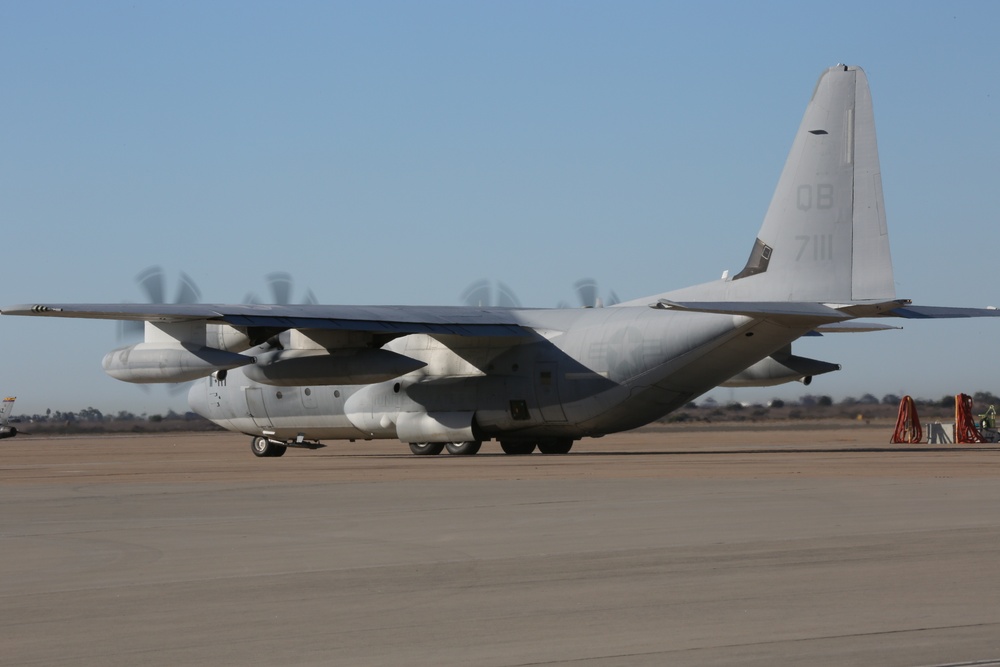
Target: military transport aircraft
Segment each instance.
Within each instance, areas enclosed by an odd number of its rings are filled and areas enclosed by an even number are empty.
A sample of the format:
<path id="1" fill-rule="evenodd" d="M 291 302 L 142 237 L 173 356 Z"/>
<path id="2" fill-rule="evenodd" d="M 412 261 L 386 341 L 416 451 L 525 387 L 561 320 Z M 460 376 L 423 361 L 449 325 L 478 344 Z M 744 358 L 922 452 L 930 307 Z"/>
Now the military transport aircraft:
<path id="1" fill-rule="evenodd" d="M 281 456 L 288 446 L 319 447 L 322 440 L 392 438 L 406 442 L 414 454 L 476 454 L 484 441 L 496 439 L 506 454 L 568 453 L 576 440 L 634 428 L 661 417 L 716 386 L 762 386 L 798 380 L 839 369 L 839 365 L 792 355 L 791 342 L 815 332 L 875 331 L 894 327 L 856 319 L 998 316 L 997 310 L 919 307 L 895 295 L 870 92 L 864 71 L 857 67 L 838 65 L 821 74 L 745 267 L 716 281 L 601 308 L 559 309 L 381 306 L 146 304 L 41 304 L 10 307 L 3 314 L 145 321 L 145 341 L 109 352 L 102 361 L 105 371 L 119 380 L 141 383 L 200 380 L 188 393 L 193 410 L 227 429 L 250 435 L 256 456 Z"/>
<path id="2" fill-rule="evenodd" d="M 6 397 L 0 405 L 0 439 L 15 437 L 18 433 L 18 428 L 8 425 L 16 397 Z"/>

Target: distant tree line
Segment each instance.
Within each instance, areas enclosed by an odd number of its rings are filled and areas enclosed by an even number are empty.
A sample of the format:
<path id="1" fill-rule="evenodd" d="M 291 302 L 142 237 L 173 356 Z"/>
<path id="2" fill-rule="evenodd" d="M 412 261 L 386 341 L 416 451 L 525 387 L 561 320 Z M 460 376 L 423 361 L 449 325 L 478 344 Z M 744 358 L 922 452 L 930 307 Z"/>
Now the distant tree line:
<path id="1" fill-rule="evenodd" d="M 902 397 L 891 392 L 879 398 L 869 392 L 858 397 L 848 396 L 837 402 L 829 395 L 806 394 L 796 399 L 772 399 L 765 404 L 732 402 L 724 404 L 711 397 L 687 404 L 684 408 L 665 417 L 663 421 L 670 423 L 687 422 L 737 421 L 752 421 L 774 419 L 807 419 L 844 418 L 867 421 L 872 418 L 894 418 Z M 921 417 L 932 419 L 947 419 L 954 411 L 955 395 L 946 395 L 937 399 L 913 398 Z M 1000 397 L 990 392 L 980 391 L 972 395 L 976 412 L 984 412 L 991 404 L 1000 408 Z"/>
<path id="2" fill-rule="evenodd" d="M 167 421 L 186 421 L 201 420 L 200 416 L 193 412 L 178 413 L 171 409 L 165 414 L 158 414 L 148 415 L 144 413 L 137 415 L 132 412 L 123 410 L 113 414 L 106 414 L 94 407 L 88 407 L 75 412 L 47 409 L 44 414 L 24 415 L 16 415 L 10 419 L 14 422 L 28 422 L 44 424 L 84 423 L 90 424 L 146 421 L 156 423 Z"/>
<path id="3" fill-rule="evenodd" d="M 749 405 L 735 402 L 723 405 L 710 396 L 700 403 L 694 402 L 688 404 L 688 409 L 707 408 L 713 409 L 722 408 L 733 410 L 751 407 L 761 408 L 766 407 L 774 408 L 795 407 L 823 407 L 836 405 L 848 407 L 855 406 L 887 405 L 898 406 L 903 397 L 889 392 L 880 399 L 871 393 L 865 393 L 860 398 L 848 396 L 836 403 L 831 396 L 806 394 L 796 399 L 787 400 L 774 398 L 765 405 Z M 938 399 L 914 398 L 914 402 L 917 406 L 938 407 L 953 407 L 955 400 L 955 395 L 946 395 Z M 1000 397 L 990 392 L 979 391 L 971 395 L 976 406 L 1000 405 Z"/>

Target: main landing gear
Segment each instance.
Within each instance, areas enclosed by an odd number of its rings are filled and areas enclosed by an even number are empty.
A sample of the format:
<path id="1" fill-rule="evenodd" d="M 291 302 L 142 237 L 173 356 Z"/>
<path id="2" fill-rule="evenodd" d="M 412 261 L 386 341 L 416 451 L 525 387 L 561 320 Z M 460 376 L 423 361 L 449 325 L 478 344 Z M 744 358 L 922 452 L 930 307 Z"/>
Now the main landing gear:
<path id="1" fill-rule="evenodd" d="M 516 441 L 501 441 L 500 444 L 501 448 L 505 454 L 518 456 L 531 454 L 536 449 L 536 443 L 532 442 Z"/>
<path id="2" fill-rule="evenodd" d="M 500 440 L 500 446 L 503 452 L 508 455 L 528 455 L 534 452 L 536 448 L 543 454 L 567 454 L 571 449 L 574 441 L 570 438 L 556 438 L 539 441 L 509 440 Z M 482 445 L 482 441 L 468 441 L 466 442 L 438 443 L 409 443 L 409 448 L 414 455 L 427 456 L 437 455 L 446 449 L 450 454 L 469 456 L 478 453 Z"/>
<path id="3" fill-rule="evenodd" d="M 573 445 L 574 440 L 567 438 L 564 438 L 547 441 L 542 441 L 538 443 L 538 450 L 543 454 L 565 454 L 569 453 Z"/>
<path id="4" fill-rule="evenodd" d="M 467 441 L 465 442 L 433 443 L 410 443 L 409 448 L 414 455 L 436 455 L 441 453 L 445 448 L 450 454 L 467 456 L 476 454 L 481 449 L 482 441 Z"/>
<path id="5" fill-rule="evenodd" d="M 438 455 L 444 450 L 444 443 L 410 443 L 409 448 L 414 455 Z"/>
<path id="6" fill-rule="evenodd" d="M 481 441 L 467 441 L 465 442 L 458 442 L 446 443 L 445 446 L 449 454 L 456 455 L 466 455 L 464 456 L 474 455 L 478 453 L 481 447 L 482 443 Z"/>

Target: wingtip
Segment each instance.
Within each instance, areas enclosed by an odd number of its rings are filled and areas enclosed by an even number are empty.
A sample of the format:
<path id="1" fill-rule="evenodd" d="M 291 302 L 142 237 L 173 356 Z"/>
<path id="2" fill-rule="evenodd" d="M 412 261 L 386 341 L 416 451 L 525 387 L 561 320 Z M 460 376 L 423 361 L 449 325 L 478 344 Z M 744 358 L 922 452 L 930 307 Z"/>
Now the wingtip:
<path id="1" fill-rule="evenodd" d="M 0 310 L 0 314 L 7 315 L 35 315 L 49 313 L 61 312 L 61 308 L 49 306 L 42 304 L 19 304 Z"/>

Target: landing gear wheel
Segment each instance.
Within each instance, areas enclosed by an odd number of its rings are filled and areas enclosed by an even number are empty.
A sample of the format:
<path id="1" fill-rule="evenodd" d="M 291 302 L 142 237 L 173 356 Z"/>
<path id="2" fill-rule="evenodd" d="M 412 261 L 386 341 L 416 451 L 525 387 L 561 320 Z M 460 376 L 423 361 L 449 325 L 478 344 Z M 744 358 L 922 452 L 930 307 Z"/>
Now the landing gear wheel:
<path id="1" fill-rule="evenodd" d="M 460 442 L 446 443 L 445 447 L 450 454 L 455 455 L 461 455 L 470 456 L 478 453 L 482 445 L 481 441 L 467 441 L 465 442 Z"/>
<path id="2" fill-rule="evenodd" d="M 537 447 L 542 454 L 567 454 L 571 450 L 574 440 L 567 438 L 561 438 L 553 440 L 540 442 Z"/>
<path id="3" fill-rule="evenodd" d="M 532 442 L 514 441 L 501 441 L 500 445 L 505 454 L 510 455 L 529 455 L 534 451 L 536 444 Z"/>
<path id="4" fill-rule="evenodd" d="M 283 455 L 288 447 L 274 443 L 264 436 L 255 436 L 251 442 L 251 449 L 254 455 L 258 457 L 278 457 Z"/>
<path id="5" fill-rule="evenodd" d="M 409 443 L 409 448 L 414 455 L 437 455 L 441 453 L 445 447 L 444 443 Z"/>

